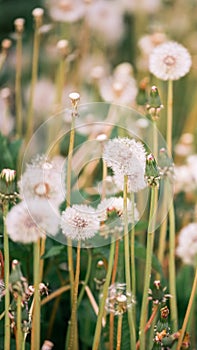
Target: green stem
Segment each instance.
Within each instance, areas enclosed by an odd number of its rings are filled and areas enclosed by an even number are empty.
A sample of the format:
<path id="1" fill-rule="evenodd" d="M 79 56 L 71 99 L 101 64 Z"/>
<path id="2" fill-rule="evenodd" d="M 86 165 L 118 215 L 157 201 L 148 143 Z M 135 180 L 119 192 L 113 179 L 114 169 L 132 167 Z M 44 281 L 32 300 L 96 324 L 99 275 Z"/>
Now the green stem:
<path id="1" fill-rule="evenodd" d="M 5 221 L 8 211 L 9 206 L 8 202 L 3 202 L 3 220 L 4 228 L 3 226 L 4 236 L 4 267 L 5 279 L 4 277 L 5 283 L 5 321 L 4 346 L 4 350 L 10 350 L 10 327 L 9 310 L 10 302 L 9 283 L 10 270 L 9 263 L 9 240 Z"/>
<path id="2" fill-rule="evenodd" d="M 120 350 L 121 349 L 121 345 L 122 329 L 122 322 L 123 314 L 121 314 L 118 316 L 118 320 L 117 335 L 117 341 L 116 350 Z"/>
<path id="3" fill-rule="evenodd" d="M 166 209 L 167 198 L 168 194 L 167 191 L 166 182 L 164 182 L 164 192 L 162 209 L 163 213 L 166 213 L 166 215 L 164 219 L 161 224 L 160 229 L 159 239 L 158 254 L 158 259 L 162 267 L 163 263 L 164 256 L 166 245 L 166 239 L 167 229 L 168 217 Z M 156 279 L 160 279 L 161 278 L 160 273 L 157 273 Z"/>
<path id="4" fill-rule="evenodd" d="M 168 87 L 167 104 L 167 142 L 168 152 L 170 156 L 172 152 L 172 133 L 173 115 L 173 82 L 174 81 L 170 80 L 168 82 Z"/>
<path id="5" fill-rule="evenodd" d="M 73 115 L 72 120 L 70 135 L 70 139 L 68 155 L 67 168 L 67 181 L 66 186 L 67 190 L 66 199 L 67 203 L 67 207 L 69 207 L 71 203 L 71 185 L 72 165 L 72 155 L 74 147 L 75 129 L 75 118 Z M 73 259 L 72 248 L 72 243 L 71 239 L 68 239 L 67 251 L 68 255 L 68 266 L 70 282 L 71 290 L 71 302 L 72 300 L 73 295 L 74 277 Z"/>
<path id="6" fill-rule="evenodd" d="M 172 326 L 172 332 L 173 332 L 177 331 L 178 325 L 177 307 L 176 286 L 176 277 L 175 256 L 175 218 L 174 207 L 173 203 L 172 203 L 169 210 L 169 291 L 172 296 L 172 298 L 170 298 L 171 320 Z"/>
<path id="7" fill-rule="evenodd" d="M 35 30 L 34 35 L 33 52 L 32 69 L 32 73 L 31 80 L 30 93 L 28 109 L 27 114 L 27 124 L 26 135 L 25 139 L 26 143 L 27 144 L 32 136 L 33 132 L 33 109 L 34 95 L 36 83 L 37 82 L 38 68 L 39 49 L 40 45 L 40 34 L 39 27 L 37 24 Z"/>
<path id="8" fill-rule="evenodd" d="M 21 315 L 22 317 L 21 308 L 21 302 L 22 300 L 21 295 L 18 294 L 17 299 L 17 324 L 16 341 L 16 348 L 17 350 L 21 350 L 22 348 L 22 337 L 21 322 L 22 318 Z"/>
<path id="9" fill-rule="evenodd" d="M 195 296 L 197 288 L 197 266 L 196 268 L 194 280 L 190 297 L 188 305 L 185 316 L 181 330 L 181 333 L 178 342 L 176 350 L 180 350 L 181 348 L 182 343 L 186 329 L 188 322 L 189 318 L 192 308 L 193 303 L 195 299 Z"/>
<path id="10" fill-rule="evenodd" d="M 21 83 L 22 63 L 22 35 L 21 33 L 17 33 L 16 53 L 16 72 L 15 85 L 16 105 L 16 132 L 19 138 L 22 137 L 22 107 L 21 88 Z"/>
<path id="11" fill-rule="evenodd" d="M 131 266 L 132 274 L 131 272 L 132 280 L 132 293 L 135 298 L 136 294 L 136 274 L 135 257 L 135 201 L 134 194 L 132 191 L 131 196 L 131 203 L 132 217 L 132 221 L 131 238 Z"/>
<path id="12" fill-rule="evenodd" d="M 103 293 L 101 302 L 99 308 L 99 313 L 97 318 L 97 322 L 96 326 L 95 333 L 94 337 L 92 350 L 98 350 L 99 346 L 101 333 L 102 325 L 102 320 L 105 306 L 106 300 L 108 294 L 108 290 L 111 278 L 112 271 L 113 267 L 114 256 L 115 248 L 115 242 L 114 240 L 111 244 L 110 249 L 108 267 L 106 278 L 106 280 L 103 287 Z"/>
<path id="13" fill-rule="evenodd" d="M 80 240 L 77 247 L 76 270 L 74 284 L 73 300 L 72 305 L 72 309 L 70 326 L 69 339 L 68 348 L 65 349 L 67 350 L 72 350 L 76 347 L 73 346 L 74 343 L 75 331 L 77 327 L 77 300 L 79 283 L 80 267 Z M 75 342 L 77 341 L 75 338 Z"/>
<path id="14" fill-rule="evenodd" d="M 153 153 L 156 160 L 157 162 L 158 160 L 158 137 L 157 126 L 157 122 L 155 121 L 153 121 Z"/>
<path id="15" fill-rule="evenodd" d="M 31 350 L 36 350 L 40 349 L 40 294 L 39 290 L 40 278 L 40 240 L 38 240 L 34 245 L 34 264 L 33 268 L 34 276 L 34 301 L 33 312 L 32 331 L 31 346 Z"/>
<path id="16" fill-rule="evenodd" d="M 147 237 L 146 261 L 145 272 L 145 278 L 143 295 L 141 311 L 140 326 L 140 338 L 139 336 L 140 344 L 140 350 L 145 350 L 145 328 L 147 319 L 148 309 L 148 295 L 150 282 L 151 274 L 152 257 L 153 253 L 154 238 L 155 222 L 155 216 L 156 194 L 158 190 L 157 187 L 153 186 L 155 187 L 151 187 L 151 197 L 150 208 L 149 221 Z"/>
<path id="17" fill-rule="evenodd" d="M 79 294 L 78 301 L 78 308 L 82 300 L 83 296 L 85 292 L 85 289 L 88 283 L 90 275 L 92 263 L 92 253 L 90 249 L 88 249 L 88 260 L 86 274 L 85 279 L 82 286 L 81 290 Z"/>
<path id="18" fill-rule="evenodd" d="M 128 223 L 127 202 L 127 187 L 128 177 L 126 174 L 124 177 L 124 196 L 123 200 L 124 216 L 124 244 L 125 264 L 125 273 L 126 283 L 127 293 L 131 295 L 131 280 L 130 263 L 129 244 Z M 134 312 L 133 308 L 129 308 L 127 314 L 128 312 L 128 319 L 130 334 L 130 341 L 131 349 L 133 350 L 135 349 L 136 339 L 136 332 L 135 327 Z"/>

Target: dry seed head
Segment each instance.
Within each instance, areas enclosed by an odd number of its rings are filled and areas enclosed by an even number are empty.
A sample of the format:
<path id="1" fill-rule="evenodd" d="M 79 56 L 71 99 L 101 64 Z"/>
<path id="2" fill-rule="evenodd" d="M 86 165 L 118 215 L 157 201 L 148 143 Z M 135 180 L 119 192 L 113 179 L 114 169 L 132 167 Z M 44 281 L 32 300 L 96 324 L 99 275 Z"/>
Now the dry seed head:
<path id="1" fill-rule="evenodd" d="M 72 106 L 75 108 L 76 108 L 78 103 L 80 99 L 80 94 L 76 92 L 73 92 L 69 94 L 69 97 L 71 101 Z"/>
<path id="2" fill-rule="evenodd" d="M 40 18 L 43 17 L 44 11 L 42 8 L 35 8 L 32 12 L 33 17 L 36 19 L 36 18 Z"/>
<path id="3" fill-rule="evenodd" d="M 18 18 L 16 19 L 15 19 L 14 23 L 16 32 L 21 33 L 22 33 L 24 29 L 25 19 L 23 18 Z"/>
<path id="4" fill-rule="evenodd" d="M 68 51 L 69 47 L 69 43 L 68 40 L 64 39 L 60 40 L 57 43 L 57 49 L 60 54 L 62 57 L 66 57 L 68 55 L 69 49 Z"/>
<path id="5" fill-rule="evenodd" d="M 12 43 L 10 39 L 4 39 L 3 41 L 2 39 L 1 45 L 2 49 L 6 51 L 11 47 Z"/>

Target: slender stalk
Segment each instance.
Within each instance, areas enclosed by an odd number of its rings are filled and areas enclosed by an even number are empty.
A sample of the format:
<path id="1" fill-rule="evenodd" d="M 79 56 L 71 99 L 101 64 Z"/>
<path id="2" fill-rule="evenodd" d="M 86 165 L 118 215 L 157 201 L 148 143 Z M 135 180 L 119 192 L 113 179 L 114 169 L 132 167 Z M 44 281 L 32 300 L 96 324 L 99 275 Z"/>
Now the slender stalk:
<path id="1" fill-rule="evenodd" d="M 46 236 L 45 236 L 41 238 L 40 241 L 40 257 L 42 257 L 44 255 L 45 251 Z M 44 259 L 40 259 L 40 281 L 42 281 L 43 277 L 44 263 Z"/>
<path id="2" fill-rule="evenodd" d="M 66 285 L 66 286 L 61 287 L 46 297 L 41 301 L 41 306 L 45 305 L 47 303 L 53 299 L 57 297 L 63 293 L 70 290 L 70 285 Z"/>
<path id="3" fill-rule="evenodd" d="M 173 82 L 174 81 L 170 80 L 168 82 L 168 86 L 167 103 L 167 140 L 168 152 L 170 156 L 172 152 L 172 134 L 173 110 Z"/>
<path id="4" fill-rule="evenodd" d="M 25 140 L 26 144 L 27 144 L 32 136 L 33 132 L 33 109 L 34 97 L 36 82 L 37 82 L 38 68 L 39 49 L 40 45 L 40 35 L 39 26 L 36 22 L 34 34 L 33 51 L 32 70 L 31 83 L 30 90 L 30 94 L 28 107 L 27 116 L 27 123 Z"/>
<path id="5" fill-rule="evenodd" d="M 115 282 L 117 270 L 118 263 L 119 251 L 119 238 L 115 243 L 115 252 L 113 268 L 112 273 L 111 284 L 114 284 Z M 109 318 L 110 327 L 109 328 L 109 350 L 113 350 L 114 346 L 114 313 L 110 313 Z"/>
<path id="6" fill-rule="evenodd" d="M 9 282 L 10 271 L 9 260 L 9 240 L 5 222 L 8 211 L 9 205 L 7 201 L 3 203 L 3 220 L 4 246 L 4 270 L 5 278 L 4 276 L 5 284 L 5 321 L 4 325 L 5 329 L 4 338 L 4 350 L 9 350 L 10 348 L 10 328 L 9 309 L 10 303 Z"/>
<path id="7" fill-rule="evenodd" d="M 136 295 L 136 274 L 135 257 L 135 224 L 134 226 L 135 218 L 134 212 L 135 208 L 135 201 L 134 194 L 135 193 L 131 192 L 131 203 L 132 217 L 132 221 L 131 238 L 131 269 L 132 287 L 132 291 L 134 298 Z M 134 305 L 133 306 L 134 308 Z"/>
<path id="8" fill-rule="evenodd" d="M 174 206 L 172 202 L 169 211 L 169 290 L 172 297 L 170 301 L 171 313 L 172 327 L 172 331 L 176 332 L 178 325 L 177 309 L 176 294 L 176 280 L 175 257 L 175 221 Z M 167 111 L 167 142 L 168 152 L 170 156 L 172 152 L 172 134 L 173 112 L 173 83 L 170 79 L 168 82 Z"/>
<path id="9" fill-rule="evenodd" d="M 176 278 L 175 257 L 175 217 L 174 208 L 173 204 L 172 204 L 169 210 L 169 291 L 172 296 L 172 298 L 170 298 L 171 320 L 172 326 L 172 331 L 174 332 L 177 330 L 178 326 L 178 321 L 177 323 L 178 318 L 177 313 L 177 307 L 176 286 Z"/>
<path id="10" fill-rule="evenodd" d="M 121 349 L 121 345 L 122 331 L 122 322 L 123 314 L 121 314 L 118 316 L 118 320 L 117 335 L 117 341 L 116 350 L 120 350 Z"/>
<path id="11" fill-rule="evenodd" d="M 123 200 L 124 214 L 124 244 L 125 264 L 125 273 L 126 283 L 127 293 L 131 295 L 131 280 L 130 263 L 129 244 L 128 223 L 127 202 L 127 187 L 128 177 L 126 174 L 124 177 L 124 196 Z M 136 339 L 136 333 L 134 315 L 133 308 L 129 308 L 128 311 L 128 319 L 130 334 L 130 345 L 132 350 L 135 349 Z"/>
<path id="12" fill-rule="evenodd" d="M 69 348 L 65 350 L 72 350 L 73 348 L 74 339 L 75 333 L 75 329 L 77 326 L 77 300 L 79 283 L 80 267 L 80 240 L 77 247 L 76 270 L 74 284 L 73 300 L 72 305 L 72 309 L 70 327 L 69 342 L 68 347 Z"/>
<path id="13" fill-rule="evenodd" d="M 163 262 L 166 245 L 167 224 L 168 222 L 168 215 L 166 214 L 165 218 L 164 219 L 161 224 L 160 229 L 159 239 L 158 254 L 158 259 L 162 267 Z M 163 206 L 163 213 L 167 213 L 166 209 L 167 195 L 168 195 L 167 190 L 166 184 L 164 181 L 164 189 Z M 159 279 L 161 278 L 160 274 L 158 272 L 156 278 Z"/>
<path id="14" fill-rule="evenodd" d="M 72 155 L 74 147 L 75 129 L 74 130 L 75 124 L 75 118 L 73 115 L 72 120 L 70 135 L 70 139 L 68 155 L 67 168 L 67 184 L 66 182 L 67 193 L 66 197 L 67 203 L 67 207 L 71 206 L 70 205 L 71 199 L 71 184 L 72 164 Z M 71 290 L 71 302 L 72 300 L 73 295 L 74 277 L 73 260 L 72 247 L 72 243 L 71 239 L 68 239 L 67 251 L 68 255 L 68 266 L 70 282 Z"/>
<path id="15" fill-rule="evenodd" d="M 144 328 L 145 333 L 149 330 L 153 323 L 153 322 L 155 319 L 159 306 L 160 305 L 154 305 L 152 313 L 147 323 L 146 322 L 145 330 Z M 140 342 L 138 339 L 138 342 L 136 344 L 136 350 L 138 350 L 140 347 Z"/>
<path id="16" fill-rule="evenodd" d="M 153 121 L 153 153 L 156 160 L 157 162 L 158 160 L 158 137 L 157 126 L 157 122 L 155 121 Z"/>
<path id="17" fill-rule="evenodd" d="M 78 308 L 83 298 L 84 292 L 85 294 L 85 289 L 88 283 L 90 275 L 92 263 L 92 253 L 90 249 L 88 249 L 88 261 L 87 266 L 85 279 L 82 285 L 81 291 L 80 291 L 78 299 Z"/>
<path id="18" fill-rule="evenodd" d="M 18 136 L 18 137 L 22 137 L 22 104 L 21 89 L 21 85 L 22 65 L 22 33 L 17 33 L 16 50 L 16 69 L 15 86 L 16 106 L 16 132 Z"/>
<path id="19" fill-rule="evenodd" d="M 194 279 L 191 293 L 188 305 L 184 319 L 183 324 L 181 329 L 181 333 L 179 338 L 176 350 L 180 350 L 181 348 L 182 343 L 186 329 L 188 322 L 189 318 L 192 308 L 193 303 L 194 303 L 196 291 L 197 289 L 197 266 L 196 268 L 195 275 Z"/>
<path id="20" fill-rule="evenodd" d="M 40 240 L 38 240 L 38 241 L 34 243 L 34 264 L 33 268 L 34 278 L 34 297 L 33 314 L 32 327 L 31 346 L 31 350 L 36 350 L 40 349 L 40 294 L 39 290 L 40 278 Z"/>
<path id="21" fill-rule="evenodd" d="M 140 350 L 145 350 L 145 329 L 147 317 L 148 309 L 148 294 L 150 282 L 151 274 L 152 257 L 153 253 L 154 238 L 154 234 L 155 218 L 154 219 L 155 211 L 155 200 L 157 191 L 157 187 L 153 186 L 152 188 L 151 186 L 151 197 L 150 208 L 149 221 L 147 237 L 146 261 L 145 272 L 145 278 L 143 295 L 141 311 L 140 326 L 140 335 L 139 339 L 140 343 Z"/>
<path id="22" fill-rule="evenodd" d="M 18 294 L 17 299 L 17 324 L 16 341 L 16 348 L 17 350 L 21 350 L 22 348 L 22 342 L 23 336 L 22 338 L 21 322 L 22 318 L 21 315 L 22 317 L 21 306 L 21 302 L 22 300 L 21 295 Z"/>
<path id="23" fill-rule="evenodd" d="M 103 287 L 103 293 L 101 302 L 99 308 L 99 313 L 97 318 L 97 322 L 96 326 L 95 333 L 94 337 L 92 350 L 98 350 L 99 346 L 101 333 L 102 325 L 102 320 L 105 306 L 106 300 L 108 294 L 108 290 L 111 278 L 112 271 L 113 267 L 114 256 L 115 248 L 115 242 L 113 241 L 110 246 L 109 260 L 108 264 L 108 268 L 106 278 L 106 280 Z"/>

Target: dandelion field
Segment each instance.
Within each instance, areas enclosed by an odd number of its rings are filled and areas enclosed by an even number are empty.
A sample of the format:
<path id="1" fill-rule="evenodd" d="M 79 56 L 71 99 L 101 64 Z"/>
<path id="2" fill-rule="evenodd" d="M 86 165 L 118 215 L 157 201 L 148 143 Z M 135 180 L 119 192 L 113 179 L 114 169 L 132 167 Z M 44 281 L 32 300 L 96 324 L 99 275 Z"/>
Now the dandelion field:
<path id="1" fill-rule="evenodd" d="M 45 0 L 36 2 L 20 0 L 17 5 L 12 1 L 0 1 L 0 239 L 0 350 L 129 350 L 197 349 L 197 141 L 196 68 L 197 46 L 196 18 L 197 4 L 196 0 L 81 0 Z"/>

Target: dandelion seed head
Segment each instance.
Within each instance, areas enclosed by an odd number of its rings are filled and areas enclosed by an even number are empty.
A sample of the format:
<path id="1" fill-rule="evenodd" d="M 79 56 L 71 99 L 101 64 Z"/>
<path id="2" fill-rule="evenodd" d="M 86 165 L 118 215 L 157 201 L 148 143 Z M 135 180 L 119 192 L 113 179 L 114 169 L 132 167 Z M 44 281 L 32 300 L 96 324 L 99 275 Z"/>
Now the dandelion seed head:
<path id="1" fill-rule="evenodd" d="M 20 242 L 25 244 L 35 242 L 41 237 L 47 234 L 56 235 L 58 230 L 59 219 L 59 215 L 57 211 L 56 212 L 51 210 L 45 201 L 41 200 L 32 200 L 28 202 L 28 204 L 23 201 L 13 207 L 8 214 L 6 218 L 6 224 L 8 233 L 11 239 L 16 242 Z"/>
<path id="2" fill-rule="evenodd" d="M 131 176 L 135 176 L 137 171 L 139 175 L 141 172 L 141 177 L 143 177 L 145 172 L 146 160 L 146 152 L 144 147 L 142 143 L 133 139 L 125 138 L 115 138 L 110 140 L 106 143 L 104 147 L 103 158 L 106 162 L 108 167 L 111 167 L 114 172 L 114 174 L 118 173 L 119 174 Z"/>
<path id="3" fill-rule="evenodd" d="M 196 264 L 197 254 L 197 223 L 191 223 L 180 230 L 178 241 L 178 245 L 176 249 L 176 254 L 185 264 L 194 265 Z"/>
<path id="4" fill-rule="evenodd" d="M 188 51 L 185 47 L 178 43 L 173 41 L 169 41 L 157 46 L 152 52 L 150 56 L 149 65 L 150 72 L 158 78 L 162 80 L 176 80 L 186 75 L 189 71 L 191 67 L 192 62 L 191 57 Z"/>
<path id="5" fill-rule="evenodd" d="M 19 191 L 21 196 L 27 201 L 38 198 L 36 199 L 42 198 L 50 202 L 52 205 L 59 206 L 65 197 L 65 171 L 61 164 L 58 165 L 53 159 L 50 163 L 45 156 L 37 156 L 32 162 L 28 164 L 26 169 L 18 183 Z"/>
<path id="6" fill-rule="evenodd" d="M 99 229 L 99 221 L 97 217 L 96 212 L 92 207 L 85 205 L 73 205 L 72 207 L 68 207 L 63 213 L 62 211 L 61 224 L 61 228 L 64 235 L 68 238 L 78 241 L 82 240 L 82 241 L 93 237 Z"/>

